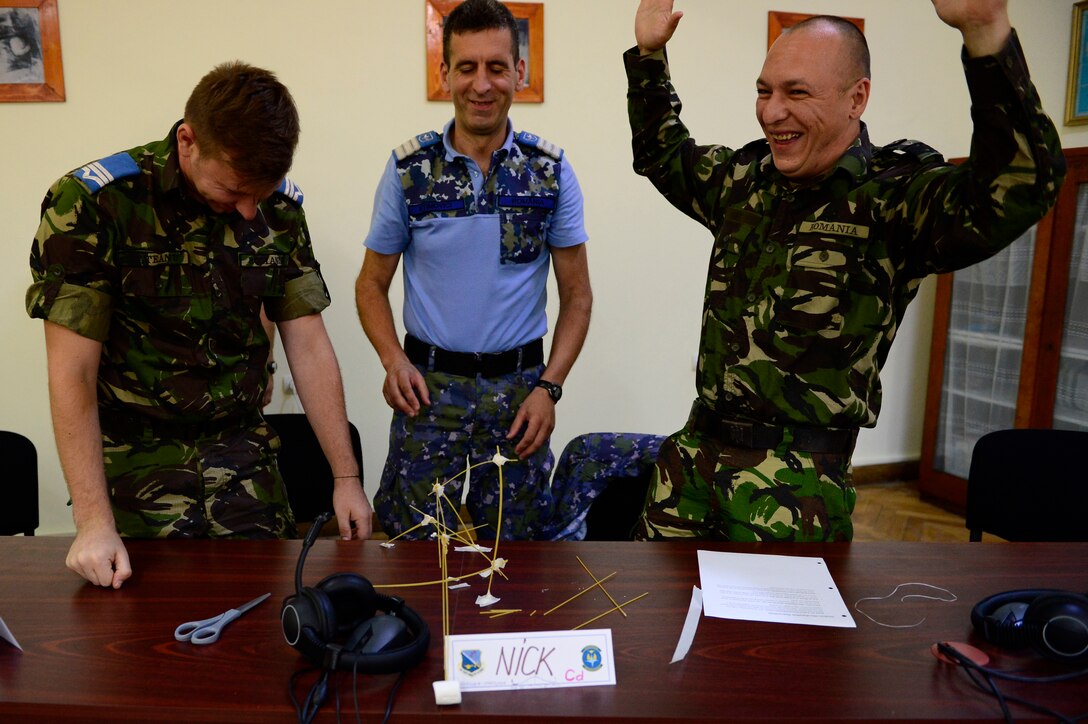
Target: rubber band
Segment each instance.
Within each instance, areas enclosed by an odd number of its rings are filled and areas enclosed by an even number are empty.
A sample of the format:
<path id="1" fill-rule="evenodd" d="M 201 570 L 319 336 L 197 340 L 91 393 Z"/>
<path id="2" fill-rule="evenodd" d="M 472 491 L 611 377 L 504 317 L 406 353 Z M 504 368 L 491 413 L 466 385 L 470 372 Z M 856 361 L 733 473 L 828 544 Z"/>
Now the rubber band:
<path id="1" fill-rule="evenodd" d="M 894 596 L 903 586 L 921 586 L 948 594 L 949 598 L 945 598 L 919 593 L 909 593 L 900 597 L 900 602 L 910 599 L 916 599 L 929 600 L 947 603 L 955 602 L 959 599 L 954 593 L 947 589 L 927 583 L 916 582 L 900 583 L 887 596 L 876 596 L 859 598 L 853 605 L 854 609 L 859 613 L 878 625 L 889 628 L 897 629 L 912 628 L 919 626 L 926 621 L 926 616 L 914 624 L 889 624 L 878 621 L 860 608 L 859 604 L 865 601 L 875 601 L 886 600 Z"/>

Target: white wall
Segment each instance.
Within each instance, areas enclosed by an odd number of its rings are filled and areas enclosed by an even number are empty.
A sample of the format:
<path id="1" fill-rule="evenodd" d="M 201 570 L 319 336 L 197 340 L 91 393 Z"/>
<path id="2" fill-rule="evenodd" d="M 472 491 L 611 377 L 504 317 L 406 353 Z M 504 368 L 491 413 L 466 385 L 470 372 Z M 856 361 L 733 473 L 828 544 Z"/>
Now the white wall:
<path id="1" fill-rule="evenodd" d="M 384 461 L 389 413 L 379 393 L 384 374 L 356 319 L 352 294 L 375 185 L 390 149 L 413 134 L 441 127 L 451 113 L 450 105 L 425 101 L 424 1 L 328 0 L 313 4 L 282 0 L 59 0 L 67 102 L 0 104 L 0 327 L 6 350 L 0 357 L 0 428 L 21 431 L 36 442 L 40 458 L 42 534 L 73 530 L 51 432 L 41 322 L 26 317 L 22 300 L 29 281 L 27 259 L 43 193 L 55 177 L 90 160 L 166 135 L 197 79 L 219 61 L 237 58 L 275 70 L 293 91 L 302 116 L 303 134 L 292 177 L 303 188 L 315 246 L 335 302 L 324 315 L 344 371 L 350 417 L 363 431 L 368 492 L 373 493 Z M 632 45 L 635 0 L 546 0 L 546 103 L 514 105 L 513 122 L 564 146 L 584 188 L 596 306 L 587 345 L 566 386 L 553 443 L 556 453 L 575 435 L 600 429 L 670 433 L 682 424 L 694 393 L 692 361 L 697 346 L 699 311 L 710 239 L 707 232 L 672 209 L 631 167 L 621 52 Z M 953 157 L 969 151 L 968 99 L 958 60 L 959 35 L 939 22 L 927 0 L 678 0 L 686 15 L 669 50 L 676 84 L 685 104 L 685 119 L 697 139 L 739 144 L 757 136 L 753 87 L 765 50 L 768 9 L 864 16 L 873 54 L 874 92 L 866 116 L 874 143 L 906 137 L 920 138 Z M 911 309 L 883 376 L 886 399 L 878 427 L 862 433 L 855 459 L 860 465 L 918 458 L 932 311 L 932 282 Z M 1047 109 L 1055 119 L 1063 116 L 1072 0 L 1011 0 L 1011 11 Z M 1062 129 L 1066 147 L 1088 145 L 1088 130 Z M 292 409 L 279 392 L 272 410 Z"/>

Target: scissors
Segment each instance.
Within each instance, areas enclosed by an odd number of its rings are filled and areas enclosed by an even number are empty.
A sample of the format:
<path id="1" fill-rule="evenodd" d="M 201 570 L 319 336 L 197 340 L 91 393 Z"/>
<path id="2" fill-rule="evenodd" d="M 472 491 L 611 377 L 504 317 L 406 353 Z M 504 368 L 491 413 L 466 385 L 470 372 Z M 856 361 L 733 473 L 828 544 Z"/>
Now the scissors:
<path id="1" fill-rule="evenodd" d="M 246 612 L 270 597 L 271 593 L 266 593 L 239 607 L 230 609 L 214 617 L 201 620 L 185 622 L 177 627 L 174 634 L 177 641 L 188 641 L 194 644 L 211 644 L 218 640 L 223 629 L 230 623 Z"/>

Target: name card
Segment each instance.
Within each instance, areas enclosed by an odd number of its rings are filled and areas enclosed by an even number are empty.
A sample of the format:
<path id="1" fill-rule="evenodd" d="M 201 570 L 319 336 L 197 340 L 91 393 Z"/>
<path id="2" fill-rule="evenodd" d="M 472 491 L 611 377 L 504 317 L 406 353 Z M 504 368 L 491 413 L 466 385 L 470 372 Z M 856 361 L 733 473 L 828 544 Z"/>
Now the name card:
<path id="1" fill-rule="evenodd" d="M 446 669 L 450 677 L 459 683 L 462 691 L 489 691 L 540 688 L 616 685 L 615 665 L 610 629 L 542 632 L 452 635 L 448 639 Z"/>

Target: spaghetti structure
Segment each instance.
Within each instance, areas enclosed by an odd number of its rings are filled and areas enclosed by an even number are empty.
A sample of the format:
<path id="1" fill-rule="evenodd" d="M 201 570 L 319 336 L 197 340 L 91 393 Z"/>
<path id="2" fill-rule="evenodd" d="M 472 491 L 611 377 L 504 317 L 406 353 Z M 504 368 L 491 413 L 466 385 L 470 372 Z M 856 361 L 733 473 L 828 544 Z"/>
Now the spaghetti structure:
<path id="1" fill-rule="evenodd" d="M 435 501 L 435 515 L 431 516 L 413 507 L 421 517 L 420 522 L 380 545 L 393 548 L 397 539 L 421 528 L 434 527 L 433 537 L 437 542 L 439 580 L 375 585 L 375 588 L 398 588 L 442 585 L 441 602 L 444 679 L 433 683 L 437 704 L 458 704 L 461 699 L 460 687 L 449 671 L 450 621 L 449 593 L 451 586 L 476 576 L 488 579 L 487 590 L 476 598 L 476 605 L 484 609 L 502 600 L 491 592 L 496 573 L 506 579 L 504 571 L 507 561 L 498 555 L 503 517 L 503 466 L 512 460 L 503 456 L 497 447 L 495 454 L 489 459 L 466 467 L 464 471 L 441 483 L 436 481 L 432 489 Z M 457 507 L 445 494 L 445 487 L 462 475 L 467 476 L 472 469 L 487 464 L 497 465 L 499 482 L 497 523 L 498 527 L 492 549 L 479 545 L 470 535 L 481 526 L 470 527 L 462 520 Z M 626 606 L 646 596 L 648 592 L 619 604 L 606 589 L 603 584 L 615 576 L 615 571 L 599 579 L 577 555 L 576 559 L 594 582 L 570 598 L 545 612 L 546 616 L 582 595 L 596 589 L 604 593 L 614 607 L 573 628 L 578 629 L 618 610 L 626 618 Z M 471 573 L 455 576 L 449 575 L 448 560 L 451 542 L 459 543 L 458 551 L 473 552 L 483 555 L 488 565 Z M 518 613 L 522 609 L 492 609 L 486 613 L 492 618 Z M 447 507 L 452 513 L 451 526 L 447 522 Z"/>

